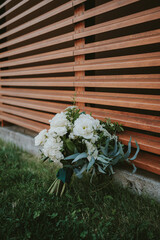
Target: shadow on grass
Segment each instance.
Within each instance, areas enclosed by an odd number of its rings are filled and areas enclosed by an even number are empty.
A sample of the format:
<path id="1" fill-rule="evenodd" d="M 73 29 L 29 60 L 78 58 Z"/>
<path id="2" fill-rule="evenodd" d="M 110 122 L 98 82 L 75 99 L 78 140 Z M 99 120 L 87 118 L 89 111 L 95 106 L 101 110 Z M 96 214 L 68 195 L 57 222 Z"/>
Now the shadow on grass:
<path id="1" fill-rule="evenodd" d="M 54 180 L 57 169 L 52 163 L 42 163 L 35 157 L 22 151 L 18 148 L 11 144 L 6 144 L 0 141 L 0 240 L 25 240 L 29 239 L 34 240 L 40 239 L 45 240 L 73 239 L 112 240 L 124 239 L 129 240 L 141 239 L 146 240 L 159 239 L 160 233 L 159 223 L 160 204 L 155 201 L 144 196 L 133 195 L 131 192 L 113 183 L 109 177 L 105 176 L 99 181 L 96 177 L 90 185 L 90 177 L 86 175 L 81 180 L 74 177 L 70 185 L 62 198 L 47 194 L 47 189 Z"/>

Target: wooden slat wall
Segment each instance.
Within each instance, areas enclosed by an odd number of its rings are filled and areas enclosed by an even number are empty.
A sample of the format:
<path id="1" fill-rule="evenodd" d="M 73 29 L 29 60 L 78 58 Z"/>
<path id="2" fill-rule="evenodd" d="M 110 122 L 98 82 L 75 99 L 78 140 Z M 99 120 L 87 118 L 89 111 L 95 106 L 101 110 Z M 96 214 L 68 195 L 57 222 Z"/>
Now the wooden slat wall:
<path id="1" fill-rule="evenodd" d="M 141 0 L 116 0 L 112 1 L 102 0 L 73 0 L 53 1 L 49 0 L 41 1 L 13 1 L 8 0 L 0 5 L 3 10 L 2 19 L 1 49 L 1 53 L 0 74 L 1 79 L 0 98 L 0 119 L 37 131 L 49 127 L 48 120 L 55 114 L 70 105 L 74 98 L 81 109 L 102 120 L 108 117 L 113 121 L 117 121 L 125 126 L 125 132 L 119 136 L 123 143 L 127 144 L 129 137 L 133 135 L 132 146 L 135 147 L 134 138 L 138 141 L 141 151 L 135 163 L 138 167 L 160 175 L 160 95 L 160 74 L 159 70 L 160 60 L 160 51 L 159 47 L 160 37 L 159 21 L 160 13 L 160 6 L 159 1 Z"/>

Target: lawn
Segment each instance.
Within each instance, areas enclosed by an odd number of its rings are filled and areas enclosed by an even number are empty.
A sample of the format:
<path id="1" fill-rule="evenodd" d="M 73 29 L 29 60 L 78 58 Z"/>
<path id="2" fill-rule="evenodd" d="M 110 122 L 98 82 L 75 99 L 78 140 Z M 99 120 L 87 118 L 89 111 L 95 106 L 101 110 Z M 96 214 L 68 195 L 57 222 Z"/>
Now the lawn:
<path id="1" fill-rule="evenodd" d="M 82 239 L 101 240 L 116 240 L 123 239 L 127 240 L 150 239 L 158 240 L 160 235 L 160 204 L 155 201 L 144 196 L 135 195 L 128 190 L 121 187 L 112 182 L 107 176 L 100 180 L 95 178 L 90 185 L 89 176 L 85 176 L 82 180 L 75 177 L 62 198 L 47 194 L 47 189 L 53 181 L 57 170 L 52 163 L 43 163 L 31 155 L 10 144 L 6 144 L 0 140 L 0 240 L 47 240 L 74 239 L 78 240 Z"/>

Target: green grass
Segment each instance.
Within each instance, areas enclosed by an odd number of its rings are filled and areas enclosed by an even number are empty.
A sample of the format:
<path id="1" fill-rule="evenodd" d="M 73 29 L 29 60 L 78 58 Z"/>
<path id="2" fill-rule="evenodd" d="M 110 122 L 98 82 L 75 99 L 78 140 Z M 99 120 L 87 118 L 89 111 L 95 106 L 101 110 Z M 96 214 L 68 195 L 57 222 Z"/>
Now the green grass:
<path id="1" fill-rule="evenodd" d="M 74 239 L 78 240 L 82 239 L 103 240 L 116 240 L 123 239 L 130 240 L 141 239 L 146 240 L 159 239 L 160 233 L 160 224 L 159 220 L 160 208 L 160 204 L 155 201 L 144 196 L 135 195 L 126 189 L 121 188 L 106 177 L 100 182 L 96 178 L 91 185 L 89 182 L 89 175 L 81 179 L 74 178 L 72 182 L 65 193 L 62 198 L 57 197 L 53 195 L 48 195 L 47 190 L 55 178 L 55 174 L 56 170 L 52 163 L 43 163 L 39 161 L 34 157 L 10 144 L 7 145 L 0 141 L 0 240 L 25 240 L 29 239 L 33 240 L 37 239 L 44 240 Z"/>

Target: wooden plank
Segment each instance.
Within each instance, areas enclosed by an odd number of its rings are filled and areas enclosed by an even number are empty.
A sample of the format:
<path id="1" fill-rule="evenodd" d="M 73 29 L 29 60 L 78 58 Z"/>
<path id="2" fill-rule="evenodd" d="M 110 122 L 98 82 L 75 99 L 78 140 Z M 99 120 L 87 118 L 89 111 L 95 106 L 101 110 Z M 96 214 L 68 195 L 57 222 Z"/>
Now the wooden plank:
<path id="1" fill-rule="evenodd" d="M 11 79 L 2 79 L 0 80 L 0 84 L 4 86 L 62 86 L 69 87 L 67 86 L 74 87 L 74 85 L 75 77 L 46 77 L 44 78 L 29 78 Z"/>
<path id="2" fill-rule="evenodd" d="M 20 19 L 28 15 L 29 14 L 30 14 L 35 11 L 49 3 L 53 1 L 51 0 L 44 0 L 34 6 L 25 11 L 20 14 L 19 14 L 11 19 L 7 21 L 0 26 L 0 30 L 1 29 L 9 25 L 10 24 L 11 24 Z"/>
<path id="3" fill-rule="evenodd" d="M 73 7 L 82 3 L 86 2 L 88 0 L 72 0 Z"/>
<path id="4" fill-rule="evenodd" d="M 6 16 L 20 7 L 29 1 L 30 0 L 21 0 L 21 2 L 20 2 L 13 7 L 11 8 L 0 16 L 0 19 L 4 18 Z"/>
<path id="5" fill-rule="evenodd" d="M 156 66 L 160 66 L 160 53 L 158 52 L 155 53 L 131 55 L 116 57 L 103 58 L 90 60 L 86 60 L 83 64 L 75 66 L 74 69 L 75 71 L 86 70 L 92 70 L 111 69 L 132 68 L 147 67 Z"/>
<path id="6" fill-rule="evenodd" d="M 160 160 L 159 156 L 156 156 L 152 154 L 144 152 L 145 151 L 140 151 L 136 159 L 137 160 L 134 160 L 135 165 L 139 168 L 141 168 L 154 173 L 160 175 Z"/>
<path id="7" fill-rule="evenodd" d="M 136 147 L 136 145 L 134 141 L 135 140 L 137 141 L 140 147 L 140 149 L 145 151 L 154 153 L 155 154 L 159 154 L 160 156 L 160 138 L 152 136 L 145 134 L 134 132 L 129 131 L 125 131 L 125 132 L 118 134 L 120 141 L 126 145 L 127 145 L 128 142 L 130 138 L 131 135 L 132 137 L 132 146 L 135 147 Z"/>
<path id="8" fill-rule="evenodd" d="M 159 19 L 160 13 L 160 7 L 157 7 L 155 8 L 143 11 L 133 14 L 113 20 L 102 23 L 89 27 L 85 28 L 83 32 L 75 34 L 74 38 L 76 39 L 85 37 L 93 35 L 98 34 L 105 32 L 116 30 L 122 28 L 131 26 L 142 23 L 154 20 Z"/>
<path id="9" fill-rule="evenodd" d="M 0 67 L 4 67 L 13 66 L 22 65 L 24 64 L 38 62 L 50 60 L 62 58 L 73 56 L 73 53 L 74 47 L 69 48 L 63 49 L 62 49 L 54 51 L 46 52 L 41 54 L 37 54 L 32 56 L 25 57 L 12 60 L 4 61 L 0 63 Z"/>
<path id="10" fill-rule="evenodd" d="M 39 132 L 44 129 L 48 129 L 49 127 L 49 125 L 40 123 L 36 121 L 29 120 L 24 118 L 12 115 L 13 114 L 2 113 L 1 115 L 0 113 L 0 118 L 1 118 L 6 121 L 10 122 L 23 127 L 26 128 L 30 129 L 36 132 Z"/>
<path id="11" fill-rule="evenodd" d="M 22 13 L 7 21 L 3 24 L 0 26 L 0 30 L 1 29 L 13 23 L 18 20 L 19 20 L 24 17 L 28 15 L 29 14 L 30 14 L 44 6 L 45 6 L 49 3 L 53 1 L 54 0 L 44 0 L 34 6 L 30 8 Z M 74 6 L 79 5 L 77 4 L 87 1 L 85 0 L 75 0 L 72 2 L 72 6 Z M 11 0 L 6 1 L 9 2 L 13 0 Z"/>
<path id="12" fill-rule="evenodd" d="M 68 72 L 72 72 L 74 71 L 73 67 L 74 63 L 72 62 L 66 62 L 68 63 L 55 64 L 32 67 L 24 68 L 15 69 L 3 71 L 0 72 L 0 76 L 12 76 L 29 75 L 37 74 L 54 73 Z"/>
<path id="13" fill-rule="evenodd" d="M 28 28 L 26 27 L 30 27 L 37 23 L 41 23 L 40 22 L 45 20 L 56 15 L 60 13 L 63 14 L 63 11 L 65 11 L 71 8 L 72 8 L 72 1 L 69 1 L 69 2 L 59 6 L 60 7 L 55 8 L 51 10 L 46 13 L 42 14 L 39 16 L 29 21 L 24 23 L 24 24 L 18 26 L 2 34 L 1 33 L 0 39 L 1 39 L 16 33 L 22 30 Z"/>
<path id="14" fill-rule="evenodd" d="M 67 91 L 49 90 L 42 90 L 32 89 L 26 90 L 28 89 L 21 89 L 19 92 L 19 89 L 14 89 L 8 88 L 10 89 L 5 89 L 3 88 L 0 92 L 1 93 L 4 95 L 20 97 L 43 99 L 54 100 L 67 101 L 72 102 L 75 92 L 76 91 Z"/>
<path id="15" fill-rule="evenodd" d="M 7 4 L 13 0 L 7 0 L 2 4 L 0 6 L 0 10 L 2 8 Z"/>
<path id="16" fill-rule="evenodd" d="M 4 97 L 0 98 L 0 102 L 5 103 L 9 105 L 12 105 L 27 108 L 43 111 L 54 113 L 58 113 L 58 112 L 62 111 L 69 106 L 71 105 L 69 104 L 59 103 L 37 100 L 33 100 L 21 98 L 20 99 L 15 97 L 6 97 L 2 96 Z"/>
<path id="17" fill-rule="evenodd" d="M 76 98 L 77 102 L 99 104 L 103 105 L 116 106 L 130 108 L 144 109 L 151 110 L 159 111 L 160 107 L 160 96 L 155 95 L 149 95 L 131 94 L 109 93 L 87 92 L 86 92 L 80 96 L 80 93 Z M 75 91 L 70 91 L 48 90 L 35 90 L 31 89 L 29 90 L 25 89 L 21 89 L 21 91 L 18 89 L 7 88 L 7 89 L 4 88 L 0 90 L 0 94 L 11 96 L 16 96 L 29 98 L 46 99 L 52 100 L 69 101 L 71 102 L 73 97 L 74 97 Z"/>
<path id="18" fill-rule="evenodd" d="M 80 16 L 75 16 L 74 19 L 74 23 L 78 23 L 77 22 L 85 20 L 89 18 L 94 17 L 101 14 L 106 13 L 108 12 L 124 6 L 140 1 L 138 0 L 120 0 L 118 1 L 114 1 L 108 2 L 104 4 L 101 4 L 101 5 L 88 10 L 84 12 L 84 14 Z"/>
<path id="19" fill-rule="evenodd" d="M 45 34 L 49 32 L 54 31 L 61 28 L 65 27 L 72 24 L 73 22 L 73 17 L 69 17 L 67 18 L 62 20 L 55 23 L 51 24 L 39 29 L 23 35 L 23 36 L 18 37 L 14 39 L 8 41 L 0 45 L 0 48 L 2 48 L 13 45 L 17 43 L 19 43 L 29 39 L 31 39 L 38 36 Z"/>
<path id="20" fill-rule="evenodd" d="M 92 95 L 85 94 L 84 96 L 79 96 L 77 97 L 77 101 L 81 101 L 85 103 L 90 103 L 111 106 L 123 107 L 128 108 L 142 109 L 159 111 L 160 107 L 160 100 L 158 99 L 142 99 L 135 96 L 135 98 L 130 97 L 121 97 L 103 96 L 99 96 L 95 95 L 97 94 L 96 92 Z"/>
<path id="21" fill-rule="evenodd" d="M 123 126 L 132 128 L 139 129 L 152 132 L 160 133 L 160 118 L 159 116 L 155 116 L 143 114 L 132 113 L 123 111 L 119 111 L 104 109 L 93 108 L 89 107 L 86 107 L 85 106 L 84 111 L 89 114 L 92 113 L 92 116 L 101 120 L 105 122 L 106 118 L 110 118 L 112 122 L 118 122 L 118 123 L 123 125 Z"/>
<path id="22" fill-rule="evenodd" d="M 156 30 L 154 31 L 144 32 L 146 33 L 142 34 L 143 33 L 132 35 L 132 40 L 130 35 L 129 39 L 128 36 L 117 38 L 119 39 L 111 39 L 103 41 L 91 43 L 92 44 L 86 44 L 83 49 L 79 49 L 74 51 L 75 56 L 76 55 L 81 54 L 87 54 L 101 52 L 105 51 L 109 51 L 118 49 L 134 47 L 146 45 L 150 44 L 159 43 L 160 41 L 160 30 Z"/>
<path id="23" fill-rule="evenodd" d="M 75 32 L 71 32 L 66 34 L 61 35 L 41 41 L 27 45 L 8 51 L 6 51 L 0 54 L 1 59 L 2 58 L 7 57 L 14 55 L 14 56 L 18 54 L 23 53 L 34 50 L 40 49 L 42 48 L 51 46 L 70 41 L 74 40 L 73 39 L 73 33 Z"/>
<path id="24" fill-rule="evenodd" d="M 49 124 L 49 120 L 53 118 L 53 114 L 44 113 L 36 111 L 26 109 L 18 107 L 10 106 L 2 104 L 4 105 L 0 106 L 0 110 L 6 113 L 12 114 L 18 116 L 26 118 L 37 121 L 44 123 Z"/>

